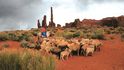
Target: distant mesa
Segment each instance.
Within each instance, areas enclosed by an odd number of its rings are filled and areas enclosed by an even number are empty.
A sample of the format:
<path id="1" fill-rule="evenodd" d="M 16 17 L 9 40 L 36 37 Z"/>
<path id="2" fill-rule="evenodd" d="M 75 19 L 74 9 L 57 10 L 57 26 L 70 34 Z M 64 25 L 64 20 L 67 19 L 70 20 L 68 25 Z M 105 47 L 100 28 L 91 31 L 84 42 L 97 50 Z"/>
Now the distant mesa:
<path id="1" fill-rule="evenodd" d="M 90 19 L 83 19 L 81 22 L 79 19 L 75 19 L 74 22 L 66 23 L 64 27 L 68 28 L 75 27 L 80 28 L 86 26 L 103 26 L 114 27 L 123 26 L 124 28 L 124 16 L 120 16 L 118 17 L 110 17 L 104 18 L 100 20 Z"/>
<path id="2" fill-rule="evenodd" d="M 98 24 L 96 23 L 100 21 L 92 19 L 85 19 L 81 21 L 79 19 L 75 19 L 75 21 L 73 22 L 67 23 L 66 22 L 65 27 L 70 27 L 68 28 L 73 27 L 77 27 L 78 28 L 86 26 L 96 26 Z"/>

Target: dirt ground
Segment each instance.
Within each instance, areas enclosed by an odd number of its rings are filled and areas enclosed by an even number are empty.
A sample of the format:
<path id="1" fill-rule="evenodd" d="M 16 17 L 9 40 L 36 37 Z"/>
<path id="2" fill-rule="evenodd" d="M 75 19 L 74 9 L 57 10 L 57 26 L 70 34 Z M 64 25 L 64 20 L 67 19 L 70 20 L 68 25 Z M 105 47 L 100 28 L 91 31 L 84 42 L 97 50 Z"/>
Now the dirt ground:
<path id="1" fill-rule="evenodd" d="M 22 48 L 20 46 L 20 43 L 15 41 L 6 41 L 4 42 L 0 42 L 0 47 L 1 49 L 2 45 L 7 44 L 10 46 L 7 48 L 11 49 L 9 48 L 14 49 Z"/>
<path id="2" fill-rule="evenodd" d="M 86 57 L 82 56 L 76 56 L 70 57 L 68 60 L 64 61 L 60 61 L 62 60 L 57 61 L 56 68 L 56 70 L 124 70 L 124 42 L 121 42 L 119 37 L 117 35 L 114 40 L 108 40 L 102 41 L 104 45 L 102 47 L 100 52 L 95 52 L 93 55 L 93 56 Z"/>
<path id="3" fill-rule="evenodd" d="M 83 57 L 85 56 L 73 56 L 69 58 L 70 59 L 64 61 L 58 60 L 57 59 L 56 66 L 56 70 L 124 70 L 124 42 L 121 42 L 119 36 L 115 36 L 115 39 L 111 40 L 106 40 L 102 41 L 103 43 L 103 47 L 102 45 L 101 50 L 100 52 L 96 52 L 92 55 L 94 56 Z M 10 41 L 6 41 L 7 44 L 8 43 L 10 45 L 9 48 L 20 48 L 20 44 L 17 42 Z M 4 43 L 6 43 L 4 42 L 0 42 L 0 46 Z"/>

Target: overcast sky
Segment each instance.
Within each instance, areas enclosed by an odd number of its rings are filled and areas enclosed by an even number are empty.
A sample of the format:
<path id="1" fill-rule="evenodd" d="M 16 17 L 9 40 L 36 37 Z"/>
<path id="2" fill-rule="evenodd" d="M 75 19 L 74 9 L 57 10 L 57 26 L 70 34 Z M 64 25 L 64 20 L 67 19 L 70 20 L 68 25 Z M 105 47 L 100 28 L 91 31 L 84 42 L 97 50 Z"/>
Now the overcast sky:
<path id="1" fill-rule="evenodd" d="M 54 20 L 55 23 L 58 24 L 65 25 L 66 22 L 71 22 L 75 20 L 73 19 L 79 18 L 81 20 L 85 19 L 83 18 L 92 19 L 101 19 L 105 17 L 109 17 L 116 16 L 124 15 L 124 0 L 0 0 L 0 31 L 8 30 L 21 29 L 25 29 L 36 28 L 37 19 L 40 19 L 40 23 L 41 22 L 43 15 L 47 15 L 47 22 L 49 22 L 50 18 L 50 7 L 53 6 Z"/>

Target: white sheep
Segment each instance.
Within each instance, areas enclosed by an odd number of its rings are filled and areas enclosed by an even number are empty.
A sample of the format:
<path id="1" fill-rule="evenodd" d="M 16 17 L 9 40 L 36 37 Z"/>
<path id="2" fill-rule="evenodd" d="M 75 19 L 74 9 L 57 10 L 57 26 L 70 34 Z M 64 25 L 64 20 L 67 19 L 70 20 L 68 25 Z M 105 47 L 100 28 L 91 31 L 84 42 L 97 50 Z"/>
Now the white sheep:
<path id="1" fill-rule="evenodd" d="M 88 54 L 92 55 L 94 52 L 94 46 L 92 45 L 88 45 L 90 46 L 86 48 L 86 56 L 90 55 Z"/>
<path id="2" fill-rule="evenodd" d="M 102 44 L 99 40 L 95 39 L 97 40 L 92 40 L 91 44 L 94 45 L 95 51 L 100 51 L 100 47 Z"/>
<path id="3" fill-rule="evenodd" d="M 78 56 L 79 54 L 80 44 L 78 44 L 74 42 L 71 42 L 66 45 L 73 51 L 76 51 Z"/>
<path id="4" fill-rule="evenodd" d="M 61 60 L 65 60 L 66 59 L 67 60 L 70 55 L 71 57 L 71 50 L 67 48 L 65 50 L 60 53 L 60 58 Z"/>

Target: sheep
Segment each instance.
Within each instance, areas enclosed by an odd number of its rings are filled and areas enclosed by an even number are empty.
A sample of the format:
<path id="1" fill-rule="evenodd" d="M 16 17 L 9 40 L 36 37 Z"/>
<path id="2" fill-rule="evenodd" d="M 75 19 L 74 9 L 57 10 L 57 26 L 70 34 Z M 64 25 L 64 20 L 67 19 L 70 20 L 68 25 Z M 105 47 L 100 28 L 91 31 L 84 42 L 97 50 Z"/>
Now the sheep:
<path id="1" fill-rule="evenodd" d="M 76 51 L 78 56 L 79 56 L 79 53 L 80 45 L 74 42 L 71 42 L 66 45 L 74 52 L 75 51 Z"/>
<path id="2" fill-rule="evenodd" d="M 51 43 L 48 41 L 46 41 L 44 40 L 41 45 L 41 49 L 44 50 L 48 53 L 50 53 L 50 50 L 53 48 L 52 43 Z"/>
<path id="3" fill-rule="evenodd" d="M 87 44 L 83 44 L 81 47 L 81 54 L 86 55 L 86 50 L 89 45 L 90 44 L 85 43 Z"/>
<path id="4" fill-rule="evenodd" d="M 88 44 L 90 43 L 90 39 L 86 39 L 82 38 L 81 42 L 79 43 L 83 44 L 81 45 Z"/>
<path id="5" fill-rule="evenodd" d="M 90 46 L 86 48 L 86 55 L 87 57 L 90 53 L 91 57 L 94 52 L 94 46 L 92 45 L 88 45 Z"/>
<path id="6" fill-rule="evenodd" d="M 99 40 L 95 39 L 97 40 L 92 40 L 91 44 L 94 45 L 95 51 L 100 51 L 100 47 L 102 44 Z"/>
<path id="7" fill-rule="evenodd" d="M 47 31 L 46 34 L 48 38 L 50 35 L 50 31 Z"/>
<path id="8" fill-rule="evenodd" d="M 61 60 L 65 60 L 66 59 L 67 60 L 70 55 L 71 57 L 71 50 L 66 48 L 65 50 L 60 53 L 60 58 Z"/>
<path id="9" fill-rule="evenodd" d="M 61 48 L 60 50 L 58 47 L 54 47 L 49 51 L 54 55 L 55 55 L 60 59 Z"/>
<path id="10" fill-rule="evenodd" d="M 41 32 L 38 32 L 37 35 L 39 37 L 41 37 Z"/>
<path id="11" fill-rule="evenodd" d="M 68 49 L 67 43 L 68 45 L 68 42 L 64 40 L 58 40 L 60 39 L 56 40 L 56 43 L 55 43 L 59 49 L 60 48 L 63 52 L 67 47 Z"/>

